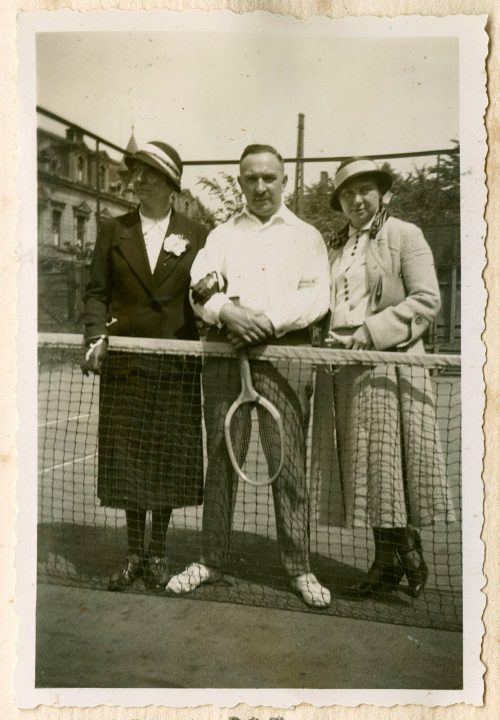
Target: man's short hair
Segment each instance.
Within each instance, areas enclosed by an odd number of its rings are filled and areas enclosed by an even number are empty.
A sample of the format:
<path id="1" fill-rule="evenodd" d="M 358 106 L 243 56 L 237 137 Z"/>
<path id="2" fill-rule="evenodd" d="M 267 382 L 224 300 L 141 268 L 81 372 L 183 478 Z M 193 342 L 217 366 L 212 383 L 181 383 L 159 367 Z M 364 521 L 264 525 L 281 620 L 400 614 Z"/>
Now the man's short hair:
<path id="1" fill-rule="evenodd" d="M 243 152 L 240 158 L 240 164 L 246 156 L 251 155 L 265 153 L 269 153 L 275 156 L 279 161 L 284 168 L 284 161 L 281 155 L 273 146 L 265 144 L 251 144 L 246 147 Z"/>

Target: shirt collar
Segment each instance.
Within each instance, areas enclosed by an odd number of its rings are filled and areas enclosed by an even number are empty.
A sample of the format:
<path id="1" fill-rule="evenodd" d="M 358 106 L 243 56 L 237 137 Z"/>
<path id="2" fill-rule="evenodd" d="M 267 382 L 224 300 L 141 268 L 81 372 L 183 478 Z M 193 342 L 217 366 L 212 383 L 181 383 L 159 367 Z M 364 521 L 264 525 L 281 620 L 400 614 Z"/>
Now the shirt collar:
<path id="1" fill-rule="evenodd" d="M 375 217 L 375 215 L 373 215 L 371 219 L 360 228 L 358 229 L 354 228 L 350 223 L 349 226 L 349 236 L 359 233 L 369 232 L 370 229 L 374 221 Z"/>
<path id="2" fill-rule="evenodd" d="M 234 218 L 236 222 L 244 218 L 250 219 L 253 222 L 257 223 L 262 227 L 274 224 L 277 221 L 290 225 L 294 225 L 299 222 L 299 218 L 282 203 L 276 212 L 264 224 L 249 210 L 247 206 Z"/>
<path id="3" fill-rule="evenodd" d="M 170 221 L 172 213 L 172 207 L 164 218 L 157 219 L 151 218 L 146 216 L 139 210 L 141 225 L 143 232 L 144 233 L 151 229 L 155 226 L 166 230 Z"/>

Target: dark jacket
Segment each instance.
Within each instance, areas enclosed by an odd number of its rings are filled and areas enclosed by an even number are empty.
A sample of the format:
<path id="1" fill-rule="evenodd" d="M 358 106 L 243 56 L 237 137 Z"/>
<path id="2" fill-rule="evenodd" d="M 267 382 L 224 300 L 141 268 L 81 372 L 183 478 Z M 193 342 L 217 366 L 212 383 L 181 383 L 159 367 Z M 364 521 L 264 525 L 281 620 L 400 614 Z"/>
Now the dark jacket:
<path id="1" fill-rule="evenodd" d="M 97 239 L 91 264 L 90 279 L 86 287 L 84 319 L 86 341 L 101 334 L 110 335 L 183 339 L 196 339 L 198 335 L 194 314 L 189 302 L 190 269 L 196 255 L 205 243 L 207 231 L 203 225 L 173 211 L 166 237 L 173 234 L 183 236 L 189 243 L 185 252 L 178 256 L 165 252 L 162 247 L 154 273 L 151 273 L 141 227 L 139 211 L 137 210 L 103 223 Z"/>

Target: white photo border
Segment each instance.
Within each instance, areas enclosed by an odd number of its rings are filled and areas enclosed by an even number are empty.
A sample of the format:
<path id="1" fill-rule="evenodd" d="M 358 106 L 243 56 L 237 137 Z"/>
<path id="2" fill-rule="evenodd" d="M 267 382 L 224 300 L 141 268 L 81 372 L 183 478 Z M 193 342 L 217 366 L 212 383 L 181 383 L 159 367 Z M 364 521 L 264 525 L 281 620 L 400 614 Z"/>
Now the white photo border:
<path id="1" fill-rule="evenodd" d="M 408 16 L 392 18 L 361 17 L 336 20 L 318 16 L 299 21 L 291 17 L 258 13 L 239 15 L 226 11 L 149 12 L 99 11 L 80 13 L 69 11 L 20 13 L 19 20 L 19 137 L 18 187 L 20 194 L 17 241 L 19 255 L 18 352 L 19 472 L 17 536 L 31 541 L 29 557 L 24 542 L 17 544 L 16 567 L 24 570 L 17 574 L 16 596 L 20 621 L 16 681 L 17 705 L 28 709 L 37 705 L 91 707 L 103 704 L 133 707 L 153 704 L 174 707 L 194 707 L 205 704 L 228 708 L 240 703 L 288 708 L 305 702 L 317 706 L 335 705 L 356 706 L 362 703 L 387 706 L 412 703 L 439 707 L 460 702 L 482 704 L 484 666 L 480 659 L 483 630 L 482 615 L 485 606 L 483 565 L 484 547 L 480 538 L 483 519 L 483 488 L 481 479 L 484 444 L 482 428 L 485 399 L 483 373 L 485 350 L 482 340 L 487 291 L 481 278 L 486 262 L 484 209 L 486 204 L 485 163 L 487 148 L 484 118 L 487 102 L 485 62 L 488 42 L 485 15 L 440 17 Z M 464 646 L 464 686 L 462 690 L 382 690 L 232 689 L 216 690 L 55 688 L 41 689 L 34 686 L 36 555 L 36 494 L 33 490 L 36 473 L 36 452 L 32 442 L 36 434 L 36 316 L 34 312 L 36 279 L 36 189 L 35 36 L 37 32 L 109 30 L 185 30 L 269 33 L 312 36 L 319 35 L 416 37 L 447 36 L 459 37 L 460 67 L 461 230 L 462 240 L 462 396 L 467 398 L 467 411 L 463 417 L 463 452 Z"/>

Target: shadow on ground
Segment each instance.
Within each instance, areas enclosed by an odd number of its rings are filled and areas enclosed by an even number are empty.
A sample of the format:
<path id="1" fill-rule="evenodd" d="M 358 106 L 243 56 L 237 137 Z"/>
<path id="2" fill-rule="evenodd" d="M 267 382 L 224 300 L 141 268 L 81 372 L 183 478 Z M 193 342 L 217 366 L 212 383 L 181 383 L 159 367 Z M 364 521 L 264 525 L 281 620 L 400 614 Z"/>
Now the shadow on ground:
<path id="1" fill-rule="evenodd" d="M 290 589 L 288 580 L 280 565 L 276 541 L 259 535 L 234 531 L 232 535 L 231 557 L 222 580 L 216 584 L 201 587 L 189 595 L 189 599 L 196 599 L 332 615 L 399 624 L 453 630 L 461 629 L 461 597 L 456 593 L 428 589 L 416 600 L 409 597 L 403 586 L 396 592 L 386 593 L 357 601 L 348 595 L 347 587 L 364 576 L 363 572 L 318 553 L 311 553 L 311 568 L 332 593 L 332 603 L 327 610 L 308 609 Z M 108 578 L 121 564 L 126 551 L 126 528 L 87 526 L 61 523 L 38 526 L 38 568 L 40 581 L 106 590 Z M 200 531 L 184 529 L 170 530 L 167 542 L 171 573 L 178 572 L 190 562 L 200 557 Z M 141 580 L 137 580 L 130 592 L 149 594 Z"/>

